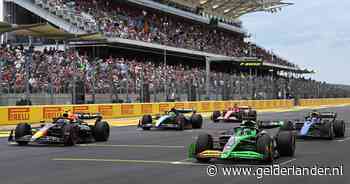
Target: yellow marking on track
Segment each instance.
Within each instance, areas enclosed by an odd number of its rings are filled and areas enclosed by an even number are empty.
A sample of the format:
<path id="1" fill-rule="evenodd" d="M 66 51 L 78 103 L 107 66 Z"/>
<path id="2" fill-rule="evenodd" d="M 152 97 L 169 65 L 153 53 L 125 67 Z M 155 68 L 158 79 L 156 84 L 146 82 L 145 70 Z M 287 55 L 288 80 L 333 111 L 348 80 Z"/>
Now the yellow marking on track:
<path id="1" fill-rule="evenodd" d="M 148 160 L 133 160 L 115 159 L 102 159 L 84 158 L 54 158 L 51 160 L 56 161 L 80 161 L 99 162 L 108 162 L 121 163 L 125 163 L 144 164 L 167 164 L 172 165 L 170 164 L 177 165 L 175 164 L 188 165 L 192 165 L 195 163 L 187 162 L 169 161 Z"/>
<path id="2" fill-rule="evenodd" d="M 178 161 L 169 161 L 149 160 L 139 160 L 119 159 L 109 159 L 89 158 L 53 158 L 50 160 L 57 161 L 66 161 L 95 162 L 100 162 L 115 163 L 119 163 L 138 164 L 155 164 L 174 165 L 179 165 L 198 166 L 207 166 L 212 164 L 214 163 L 202 163 L 192 162 L 187 159 L 185 159 Z M 219 166 L 225 166 L 230 165 L 238 167 L 268 167 L 272 165 L 266 165 L 254 164 L 256 165 L 248 164 L 233 164 L 217 163 L 214 165 Z"/>
<path id="3" fill-rule="evenodd" d="M 186 147 L 184 146 L 169 146 L 163 145 L 165 146 L 161 145 L 119 145 L 103 144 L 81 144 L 78 146 L 85 147 L 118 147 L 135 148 L 161 148 L 178 149 L 182 149 Z"/>
<path id="4" fill-rule="evenodd" d="M 0 138 L 7 137 L 9 136 L 10 132 L 11 131 L 1 131 L 0 134 Z"/>

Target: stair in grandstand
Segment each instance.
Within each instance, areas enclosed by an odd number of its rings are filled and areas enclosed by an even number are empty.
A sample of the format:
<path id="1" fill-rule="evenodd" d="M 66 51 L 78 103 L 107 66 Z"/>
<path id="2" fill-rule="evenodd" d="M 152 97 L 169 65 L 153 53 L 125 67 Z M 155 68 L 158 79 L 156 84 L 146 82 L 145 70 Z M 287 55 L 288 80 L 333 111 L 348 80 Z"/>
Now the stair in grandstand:
<path id="1" fill-rule="evenodd" d="M 86 31 L 84 31 L 84 21 L 81 21 L 82 17 L 76 16 L 74 10 L 68 8 L 66 9 L 58 8 L 54 6 L 50 6 L 48 1 L 46 0 L 6 0 L 7 2 L 11 2 L 16 4 L 21 7 L 37 15 L 51 23 L 56 26 L 66 31 L 71 33 L 75 33 L 79 34 L 86 33 Z"/>

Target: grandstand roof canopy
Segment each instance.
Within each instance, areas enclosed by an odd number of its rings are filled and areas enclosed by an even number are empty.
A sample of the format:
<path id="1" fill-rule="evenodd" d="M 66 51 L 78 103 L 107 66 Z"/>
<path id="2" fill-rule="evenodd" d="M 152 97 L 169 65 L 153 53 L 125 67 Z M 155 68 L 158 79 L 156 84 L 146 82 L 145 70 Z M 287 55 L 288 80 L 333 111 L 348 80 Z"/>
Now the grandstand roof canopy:
<path id="1" fill-rule="evenodd" d="M 284 2 L 283 0 L 168 0 L 178 4 L 179 4 L 193 8 L 200 8 L 203 13 L 208 14 L 214 16 L 232 19 L 233 18 L 237 18 L 245 14 L 253 12 L 262 11 L 275 12 L 282 9 L 282 7 L 292 5 L 293 3 Z"/>
<path id="2" fill-rule="evenodd" d="M 56 40 L 66 40 L 73 41 L 77 40 L 82 41 L 94 41 L 105 40 L 105 39 L 102 35 L 98 33 L 80 34 L 79 35 L 75 34 L 69 33 L 61 29 L 55 27 L 49 24 L 45 24 L 43 25 L 39 25 L 35 27 L 31 27 L 26 29 L 20 29 L 13 32 L 17 35 L 26 36 L 39 37 Z"/>
<path id="3" fill-rule="evenodd" d="M 19 25 L 11 24 L 4 22 L 0 22 L 0 33 L 13 32 L 17 35 L 24 36 L 39 37 L 48 39 L 59 40 L 80 41 L 102 41 L 106 40 L 102 35 L 98 33 L 80 34 L 75 34 L 69 33 L 61 29 L 55 27 L 50 24 L 44 23 L 35 24 Z"/>
<path id="4" fill-rule="evenodd" d="M 35 24 L 19 25 L 10 24 L 5 22 L 0 22 L 0 34 L 8 32 L 10 32 L 18 30 L 27 29 L 40 26 L 45 25 L 45 23 L 43 24 L 44 23 Z"/>

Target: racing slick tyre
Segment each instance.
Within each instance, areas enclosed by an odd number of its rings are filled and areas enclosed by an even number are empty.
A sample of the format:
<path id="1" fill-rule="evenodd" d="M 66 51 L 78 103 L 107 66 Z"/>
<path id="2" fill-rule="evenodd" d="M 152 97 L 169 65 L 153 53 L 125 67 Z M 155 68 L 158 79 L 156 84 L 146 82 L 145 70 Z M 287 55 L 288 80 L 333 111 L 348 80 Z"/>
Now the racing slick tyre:
<path id="1" fill-rule="evenodd" d="M 292 131 L 280 131 L 277 137 L 277 149 L 280 156 L 294 156 L 295 150 L 295 136 L 294 136 Z"/>
<path id="2" fill-rule="evenodd" d="M 214 111 L 212 115 L 212 121 L 215 122 L 219 122 L 218 117 L 222 116 L 221 115 L 220 111 Z"/>
<path id="3" fill-rule="evenodd" d="M 289 121 L 284 121 L 284 122 L 280 129 L 284 131 L 289 131 L 294 130 L 294 127 L 293 122 Z"/>
<path id="4" fill-rule="evenodd" d="M 274 159 L 274 151 L 273 142 L 272 138 L 268 135 L 267 134 L 263 134 L 259 136 L 257 140 L 257 152 L 263 155 L 263 162 L 270 163 L 272 163 Z"/>
<path id="5" fill-rule="evenodd" d="M 251 120 L 253 121 L 257 121 L 257 112 L 256 111 L 252 111 L 251 114 Z"/>
<path id="6" fill-rule="evenodd" d="M 201 158 L 197 155 L 200 153 L 206 150 L 210 150 L 213 149 L 213 141 L 212 137 L 208 134 L 207 133 L 203 133 L 199 135 L 196 141 L 195 148 L 195 156 L 198 162 L 209 162 L 210 160 L 210 158 Z"/>
<path id="7" fill-rule="evenodd" d="M 78 135 L 77 127 L 72 124 L 67 124 L 65 125 L 64 125 L 62 129 L 63 135 L 63 142 L 64 146 L 74 146 L 78 141 L 78 137 L 77 133 Z"/>
<path id="8" fill-rule="evenodd" d="M 334 128 L 332 122 L 328 121 L 327 121 L 323 123 L 325 124 L 324 125 L 321 131 L 326 135 L 327 139 L 332 140 L 334 139 Z"/>
<path id="9" fill-rule="evenodd" d="M 109 137 L 110 133 L 110 129 L 109 124 L 105 121 L 99 121 L 95 123 L 95 126 L 93 130 L 94 130 L 94 137 L 96 141 L 100 142 L 107 141 Z"/>
<path id="10" fill-rule="evenodd" d="M 176 124 L 178 124 L 178 130 L 184 130 L 185 126 L 186 120 L 184 116 L 184 115 L 181 114 L 177 116 L 175 120 Z"/>
<path id="11" fill-rule="evenodd" d="M 143 131 L 144 130 L 149 130 L 152 128 L 150 127 L 146 127 L 142 126 L 144 124 L 151 124 L 152 122 L 152 116 L 150 115 L 143 115 L 142 119 L 141 120 L 141 124 Z"/>
<path id="12" fill-rule="evenodd" d="M 336 120 L 334 123 L 333 127 L 334 131 L 335 137 L 344 137 L 345 133 L 345 122 L 342 120 Z"/>
<path id="13" fill-rule="evenodd" d="M 193 114 L 191 117 L 192 128 L 194 129 L 198 129 L 202 128 L 203 120 L 202 116 L 199 114 Z"/>
<path id="14" fill-rule="evenodd" d="M 15 140 L 16 140 L 22 137 L 27 135 L 31 135 L 32 134 L 31 130 L 31 126 L 27 123 L 21 123 L 17 125 L 15 129 Z M 23 146 L 28 144 L 28 141 L 15 141 L 19 144 L 17 145 Z"/>

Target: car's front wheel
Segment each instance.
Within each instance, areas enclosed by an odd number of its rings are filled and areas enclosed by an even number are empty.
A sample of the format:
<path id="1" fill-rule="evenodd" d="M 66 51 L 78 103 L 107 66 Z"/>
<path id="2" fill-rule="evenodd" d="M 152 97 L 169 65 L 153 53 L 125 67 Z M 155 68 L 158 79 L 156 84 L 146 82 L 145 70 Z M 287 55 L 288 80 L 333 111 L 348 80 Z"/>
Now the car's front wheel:
<path id="1" fill-rule="evenodd" d="M 221 115 L 220 111 L 214 111 L 211 118 L 213 122 L 219 122 L 218 117 L 222 116 Z"/>
<path id="2" fill-rule="evenodd" d="M 195 144 L 195 158 L 196 158 L 198 162 L 209 162 L 210 160 L 210 158 L 202 158 L 197 155 L 206 150 L 209 150 L 213 148 L 213 142 L 212 138 L 209 134 L 205 133 L 203 133 L 198 136 L 198 137 Z"/>
<path id="3" fill-rule="evenodd" d="M 67 124 L 65 125 L 64 125 L 62 130 L 63 136 L 63 142 L 64 146 L 73 146 L 77 143 L 78 137 L 77 128 L 72 124 Z"/>
<path id="4" fill-rule="evenodd" d="M 15 131 L 15 140 L 19 140 L 15 142 L 19 143 L 18 144 L 18 145 L 23 146 L 28 144 L 28 141 L 20 141 L 20 137 L 21 138 L 27 135 L 31 135 L 32 134 L 31 130 L 31 126 L 27 123 L 21 123 L 17 125 Z"/>
<path id="5" fill-rule="evenodd" d="M 281 157 L 282 156 L 293 156 L 295 152 L 295 136 L 294 136 L 292 131 L 280 131 L 277 137 L 277 149 Z"/>
<path id="6" fill-rule="evenodd" d="M 274 159 L 274 151 L 273 142 L 272 138 L 268 135 L 267 134 L 263 134 L 258 137 L 256 145 L 257 145 L 257 152 L 263 155 L 263 161 L 268 163 L 272 163 Z"/>
<path id="7" fill-rule="evenodd" d="M 150 115 L 143 115 L 140 124 L 141 122 L 141 126 L 143 130 L 149 130 L 152 128 L 150 127 L 144 126 L 142 125 L 148 124 L 152 124 L 152 116 Z"/>
<path id="8" fill-rule="evenodd" d="M 178 126 L 178 130 L 184 130 L 186 121 L 185 117 L 181 114 L 177 116 L 175 120 Z"/>

